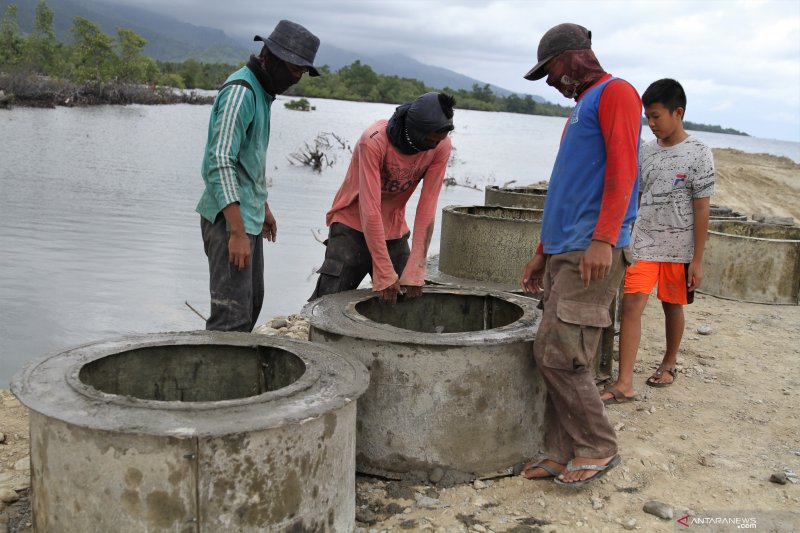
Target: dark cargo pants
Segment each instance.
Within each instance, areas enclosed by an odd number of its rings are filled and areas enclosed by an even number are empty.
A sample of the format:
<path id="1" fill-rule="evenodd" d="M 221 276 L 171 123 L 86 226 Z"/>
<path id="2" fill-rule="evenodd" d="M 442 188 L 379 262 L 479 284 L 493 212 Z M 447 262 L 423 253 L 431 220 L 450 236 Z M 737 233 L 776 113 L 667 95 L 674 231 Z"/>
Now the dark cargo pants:
<path id="1" fill-rule="evenodd" d="M 315 289 L 308 301 L 311 301 L 325 295 L 356 289 L 367 274 L 372 274 L 372 259 L 363 233 L 335 221 L 329 228 L 329 237 L 325 240 L 326 249 L 324 262 L 318 271 L 319 275 Z M 406 233 L 402 238 L 385 241 L 395 272 L 401 275 L 411 253 L 408 244 L 409 233 Z"/>
<path id="2" fill-rule="evenodd" d="M 201 216 L 201 229 L 205 250 L 209 265 L 210 293 L 211 300 L 210 315 L 206 323 L 206 330 L 250 332 L 255 326 L 262 306 L 264 295 L 264 271 L 263 240 L 261 235 L 249 235 L 251 262 L 241 271 L 229 261 L 228 246 L 228 233 L 224 216 L 220 213 L 213 224 Z"/>
<path id="3" fill-rule="evenodd" d="M 544 279 L 543 314 L 534 345 L 534 357 L 548 389 L 545 413 L 545 441 L 547 457 L 563 465 L 574 457 L 603 458 L 617 454 L 616 437 L 593 379 L 592 368 L 603 329 L 611 324 L 609 308 L 624 275 L 625 265 L 622 249 L 613 249 L 611 271 L 604 279 L 592 281 L 587 289 L 583 289 L 583 282 L 580 278 L 579 264 L 582 251 L 570 252 L 548 256 Z"/>

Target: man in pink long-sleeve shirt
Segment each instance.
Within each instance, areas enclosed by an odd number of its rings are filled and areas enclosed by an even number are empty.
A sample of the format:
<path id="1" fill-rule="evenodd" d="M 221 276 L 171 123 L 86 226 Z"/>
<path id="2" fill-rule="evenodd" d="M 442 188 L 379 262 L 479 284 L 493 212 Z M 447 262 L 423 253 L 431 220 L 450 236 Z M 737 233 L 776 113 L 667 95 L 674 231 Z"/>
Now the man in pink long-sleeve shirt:
<path id="1" fill-rule="evenodd" d="M 310 300 L 329 294 L 355 289 L 367 274 L 371 274 L 373 290 L 381 293 L 381 300 L 395 302 L 398 294 L 404 291 L 408 297 L 419 297 L 424 283 L 427 252 L 431 241 L 437 204 L 451 150 L 451 143 L 448 135 L 453 129 L 453 114 L 454 98 L 446 94 L 431 92 L 398 107 L 390 120 L 379 120 L 366 129 L 357 143 L 345 178 L 326 217 L 326 222 L 330 227 L 325 256 L 316 288 Z M 405 219 L 405 206 L 421 180 L 423 184 L 415 216 L 412 248 L 408 246 L 409 229 Z"/>

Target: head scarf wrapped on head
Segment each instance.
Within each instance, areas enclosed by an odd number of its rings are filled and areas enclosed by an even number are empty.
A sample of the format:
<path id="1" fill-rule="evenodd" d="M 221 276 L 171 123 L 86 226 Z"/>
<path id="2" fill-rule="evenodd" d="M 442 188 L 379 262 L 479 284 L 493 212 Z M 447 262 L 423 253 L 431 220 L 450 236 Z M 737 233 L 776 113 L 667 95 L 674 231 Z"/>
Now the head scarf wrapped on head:
<path id="1" fill-rule="evenodd" d="M 410 102 L 397 107 L 387 126 L 387 134 L 392 145 L 401 153 L 409 155 L 431 149 L 436 147 L 425 142 L 425 137 L 434 132 L 441 131 L 448 131 L 453 129 L 452 111 L 449 118 L 443 109 L 437 92 L 429 92 Z"/>

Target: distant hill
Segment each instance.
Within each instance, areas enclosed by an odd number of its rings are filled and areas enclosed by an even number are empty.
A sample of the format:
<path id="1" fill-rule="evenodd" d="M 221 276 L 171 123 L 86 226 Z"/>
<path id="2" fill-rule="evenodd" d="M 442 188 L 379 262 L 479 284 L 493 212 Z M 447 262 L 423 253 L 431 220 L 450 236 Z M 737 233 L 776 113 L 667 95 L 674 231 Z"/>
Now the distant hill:
<path id="1" fill-rule="evenodd" d="M 131 29 L 148 41 L 145 51 L 148 55 L 156 59 L 166 61 L 182 61 L 190 57 L 207 62 L 222 62 L 235 64 L 245 61 L 249 53 L 235 41 L 219 30 L 191 25 L 170 17 L 139 8 L 80 0 L 47 0 L 47 4 L 54 14 L 54 26 L 59 40 L 68 41 L 72 38 L 69 32 L 75 17 L 83 17 L 98 25 L 105 33 L 116 37 L 118 27 Z M 16 4 L 18 9 L 17 20 L 22 31 L 27 32 L 33 28 L 36 0 L 0 0 L 0 10 L 4 14 L 7 4 Z"/>
<path id="2" fill-rule="evenodd" d="M 109 35 L 116 36 L 118 26 L 131 29 L 149 41 L 144 51 L 152 58 L 162 61 L 180 62 L 191 58 L 202 62 L 237 64 L 244 62 L 258 47 L 247 37 L 231 38 L 221 30 L 189 24 L 172 17 L 141 8 L 86 0 L 46 0 L 54 14 L 56 34 L 60 40 L 67 41 L 71 38 L 69 31 L 76 16 L 84 17 L 96 24 Z M 432 87 L 471 90 L 474 83 L 483 86 L 487 83 L 444 68 L 428 65 L 401 54 L 369 56 L 346 50 L 322 42 L 316 63 L 329 66 L 334 71 L 357 60 L 372 67 L 377 73 L 417 79 Z M 18 23 L 23 32 L 32 31 L 36 0 L 0 0 L 0 15 L 5 12 L 7 4 L 16 4 L 18 8 Z M 491 89 L 500 96 L 509 96 L 511 91 L 490 84 Z M 540 96 L 533 95 L 534 100 L 541 102 L 546 100 Z"/>
<path id="3" fill-rule="evenodd" d="M 718 125 L 711 125 L 686 121 L 684 121 L 683 125 L 686 130 L 703 131 L 726 134 L 744 136 L 750 136 L 748 133 L 731 128 L 724 128 Z"/>
<path id="4" fill-rule="evenodd" d="M 408 56 L 400 54 L 393 54 L 370 56 L 356 53 L 323 43 L 318 53 L 318 63 L 326 64 L 333 70 L 349 65 L 357 60 L 372 67 L 375 72 L 385 75 L 395 75 L 401 77 L 417 79 L 432 87 L 440 88 L 449 87 L 455 89 L 471 90 L 475 83 L 483 87 L 487 83 L 444 68 L 424 64 Z M 508 96 L 514 92 L 489 83 L 493 92 L 500 96 Z M 533 95 L 534 100 L 542 103 L 546 100 L 540 96 Z"/>

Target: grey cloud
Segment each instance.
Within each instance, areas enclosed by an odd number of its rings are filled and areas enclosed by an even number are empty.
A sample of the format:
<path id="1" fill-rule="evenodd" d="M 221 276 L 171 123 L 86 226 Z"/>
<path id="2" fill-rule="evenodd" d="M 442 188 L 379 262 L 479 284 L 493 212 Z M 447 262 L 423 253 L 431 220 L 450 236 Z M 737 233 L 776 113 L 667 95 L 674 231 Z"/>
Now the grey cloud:
<path id="1" fill-rule="evenodd" d="M 578 22 L 592 30 L 595 51 L 604 67 L 616 75 L 627 77 L 642 92 L 652 80 L 667 76 L 690 80 L 713 80 L 713 87 L 734 87 L 726 93 L 734 100 L 733 112 L 720 110 L 712 94 L 694 94 L 692 116 L 694 120 L 730 126 L 759 135 L 775 136 L 775 126 L 768 121 L 767 114 L 750 110 L 780 109 L 795 120 L 782 125 L 782 135 L 799 141 L 796 125 L 800 120 L 800 104 L 791 98 L 775 102 L 774 94 L 800 94 L 800 11 L 786 9 L 792 2 L 771 1 L 735 3 L 723 1 L 656 0 L 639 3 L 619 0 L 587 1 L 498 0 L 494 1 L 442 0 L 323 1 L 319 0 L 197 2 L 186 0 L 121 0 L 195 24 L 218 28 L 239 41 L 269 30 L 284 17 L 307 26 L 322 42 L 368 55 L 400 52 L 420 61 L 449 69 L 514 91 L 541 94 L 552 101 L 568 103 L 543 83 L 527 83 L 521 77 L 534 63 L 538 38 L 550 27 L 561 22 Z M 784 74 L 777 78 L 763 74 L 777 70 Z M 753 86 L 763 89 L 753 97 Z M 710 86 L 706 82 L 698 91 Z"/>

